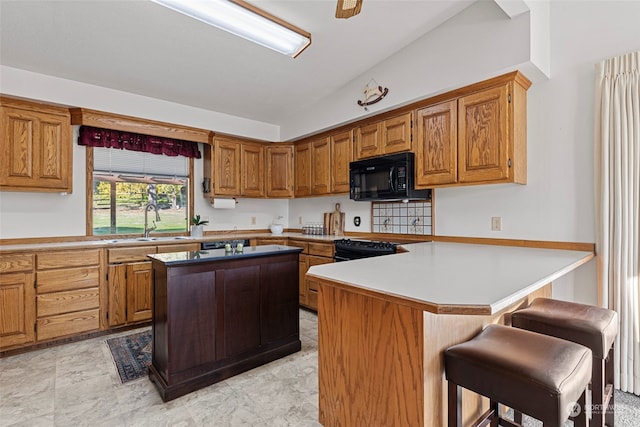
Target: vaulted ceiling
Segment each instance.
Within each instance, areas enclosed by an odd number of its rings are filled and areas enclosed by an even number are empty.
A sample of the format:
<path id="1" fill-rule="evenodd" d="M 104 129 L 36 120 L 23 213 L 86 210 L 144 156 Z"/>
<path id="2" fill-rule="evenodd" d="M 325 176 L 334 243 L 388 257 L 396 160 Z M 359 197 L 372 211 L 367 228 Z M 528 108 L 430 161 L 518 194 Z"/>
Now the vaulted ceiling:
<path id="1" fill-rule="evenodd" d="M 299 109 L 317 102 L 469 6 L 474 0 L 365 0 L 360 14 L 347 20 L 335 18 L 335 0 L 249 0 L 252 4 L 311 33 L 313 43 L 296 59 L 282 55 L 165 8 L 148 0 L 70 0 L 18 1 L 0 0 L 0 64 L 7 66 L 133 93 L 268 123 L 276 124 Z"/>

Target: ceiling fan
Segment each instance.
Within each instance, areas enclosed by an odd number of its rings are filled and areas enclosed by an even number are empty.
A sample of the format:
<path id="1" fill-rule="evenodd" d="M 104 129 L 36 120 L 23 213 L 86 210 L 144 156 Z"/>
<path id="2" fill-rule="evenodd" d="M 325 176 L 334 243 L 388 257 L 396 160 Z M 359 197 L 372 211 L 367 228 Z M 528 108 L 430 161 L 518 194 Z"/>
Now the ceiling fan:
<path id="1" fill-rule="evenodd" d="M 335 17 L 338 18 L 346 19 L 356 15 L 361 12 L 362 4 L 363 0 L 338 0 L 337 5 Z"/>

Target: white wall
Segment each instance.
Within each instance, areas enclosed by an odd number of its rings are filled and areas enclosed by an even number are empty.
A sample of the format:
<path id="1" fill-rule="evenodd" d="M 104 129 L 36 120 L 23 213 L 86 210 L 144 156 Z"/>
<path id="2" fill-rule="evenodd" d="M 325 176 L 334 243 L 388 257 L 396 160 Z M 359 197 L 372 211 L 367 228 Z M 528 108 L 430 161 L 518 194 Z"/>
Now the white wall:
<path id="1" fill-rule="evenodd" d="M 345 231 L 354 232 L 371 232 L 371 202 L 355 202 L 351 200 L 346 196 L 335 196 L 313 197 L 294 199 L 289 202 L 289 227 L 294 228 L 299 228 L 306 223 L 323 223 L 324 212 L 334 212 L 336 203 L 340 203 L 340 211 L 345 213 Z M 356 216 L 360 216 L 361 220 L 361 225 L 357 228 L 353 221 Z"/>
<path id="2" fill-rule="evenodd" d="M 271 141 L 280 141 L 279 126 L 188 106 L 112 89 L 36 73 L 0 65 L 0 93 L 49 102 L 109 112 L 177 124 Z"/>
<path id="3" fill-rule="evenodd" d="M 640 1 L 567 1 L 553 0 L 550 4 L 550 53 L 551 75 L 549 80 L 536 79 L 528 94 L 528 185 L 493 185 L 445 189 L 436 191 L 435 218 L 437 235 L 448 235 L 583 242 L 594 242 L 593 185 L 593 132 L 594 64 L 606 58 L 640 48 Z M 282 124 L 279 135 L 276 127 L 106 89 L 2 67 L 0 92 L 218 130 L 266 139 L 288 139 L 363 117 L 364 113 L 356 104 L 362 85 L 372 78 L 391 89 L 384 101 L 371 108 L 369 114 L 517 68 L 531 69 L 531 33 L 529 13 L 510 19 L 492 2 L 480 1 L 446 23 L 433 34 L 400 51 L 336 93 Z M 0 193 L 0 238 L 84 234 L 83 158 L 81 147 L 74 148 L 74 194 L 69 196 L 17 193 Z M 212 228 L 234 226 L 249 228 L 248 219 L 255 214 L 259 219 L 258 228 L 265 228 L 275 215 L 286 215 L 288 227 L 298 227 L 299 215 L 306 221 L 320 221 L 324 212 L 332 211 L 334 198 L 313 198 L 288 201 L 259 200 L 242 202 L 233 213 L 213 211 L 196 192 L 196 212 L 213 220 Z M 595 303 L 595 267 L 593 262 L 555 284 L 556 296 Z M 346 197 L 337 197 L 347 215 L 347 231 L 370 231 L 370 204 L 349 202 Z M 490 232 L 490 216 L 503 217 L 503 232 Z M 364 223 L 356 230 L 352 221 L 357 213 Z M 201 179 L 201 169 L 197 170 L 196 189 Z"/>
<path id="4" fill-rule="evenodd" d="M 528 62 L 530 57 L 529 14 L 523 14 L 510 20 L 503 11 L 492 1 L 479 1 L 452 18 L 426 36 L 414 42 L 377 65 L 318 103 L 300 111 L 297 115 L 291 116 L 281 124 L 281 136 L 284 141 L 341 123 L 352 121 L 445 91 L 469 84 L 515 69 L 520 65 Z M 369 107 L 367 112 L 357 105 L 357 100 L 362 99 L 362 88 L 372 77 L 381 85 L 389 88 L 389 94 L 380 102 Z"/>
<path id="5" fill-rule="evenodd" d="M 550 80 L 536 79 L 528 92 L 528 185 L 494 185 L 441 189 L 436 191 L 435 214 L 436 234 L 444 235 L 581 242 L 594 242 L 593 141 L 594 65 L 605 58 L 640 49 L 640 1 L 566 1 L 552 0 L 549 5 L 550 57 Z M 390 95 L 377 107 L 380 111 L 390 105 L 399 105 L 414 99 L 501 73 L 510 68 L 530 67 L 529 58 L 531 46 L 530 32 L 535 35 L 540 29 L 530 29 L 529 14 L 523 14 L 510 21 L 493 2 L 479 2 L 440 27 L 434 34 L 420 40 L 391 57 L 303 114 L 283 124 L 281 133 L 284 138 L 306 133 L 310 129 L 327 127 L 333 122 L 351 121 L 365 114 L 353 105 L 361 86 L 372 77 L 390 89 Z M 554 292 L 556 297 L 592 303 L 596 302 L 595 261 L 555 283 Z M 502 216 L 503 228 L 502 232 L 491 232 L 491 216 Z"/>

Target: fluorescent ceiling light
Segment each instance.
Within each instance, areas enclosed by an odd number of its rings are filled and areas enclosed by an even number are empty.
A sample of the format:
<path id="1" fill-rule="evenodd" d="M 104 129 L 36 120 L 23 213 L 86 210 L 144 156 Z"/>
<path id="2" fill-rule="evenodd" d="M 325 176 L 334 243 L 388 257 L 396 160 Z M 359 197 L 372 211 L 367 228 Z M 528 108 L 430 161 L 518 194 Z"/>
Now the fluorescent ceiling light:
<path id="1" fill-rule="evenodd" d="M 151 0 L 154 2 L 181 13 L 281 53 L 295 58 L 312 42 L 310 34 L 241 0 Z"/>

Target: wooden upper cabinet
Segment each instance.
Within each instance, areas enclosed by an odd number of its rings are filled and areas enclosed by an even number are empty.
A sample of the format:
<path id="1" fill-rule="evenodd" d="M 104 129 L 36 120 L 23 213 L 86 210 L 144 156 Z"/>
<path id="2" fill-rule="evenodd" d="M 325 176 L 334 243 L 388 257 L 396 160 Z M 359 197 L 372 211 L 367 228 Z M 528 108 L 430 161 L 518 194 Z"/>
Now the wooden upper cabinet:
<path id="1" fill-rule="evenodd" d="M 265 173 L 264 162 L 264 147 L 260 144 L 243 143 L 241 147 L 241 188 L 240 195 L 247 197 L 264 197 L 265 193 L 264 188 L 264 177 Z"/>
<path id="2" fill-rule="evenodd" d="M 412 150 L 412 111 L 399 116 L 393 117 L 385 120 L 356 128 L 355 149 L 355 154 L 356 160 L 369 157 Z"/>
<path id="3" fill-rule="evenodd" d="M 352 147 L 353 131 L 348 131 L 337 134 L 331 136 L 331 163 L 329 168 L 331 172 L 331 193 L 349 193 L 350 188 L 349 165 L 353 157 L 353 151 Z"/>
<path id="4" fill-rule="evenodd" d="M 236 196 L 240 194 L 240 160 L 241 146 L 240 142 L 229 138 L 219 137 L 215 137 L 214 142 L 214 165 L 213 186 L 215 195 L 221 195 Z"/>
<path id="5" fill-rule="evenodd" d="M 294 150 L 292 145 L 275 145 L 266 147 L 266 159 L 267 167 L 266 184 L 267 188 L 266 193 L 267 197 L 282 198 L 294 197 L 293 160 Z"/>
<path id="6" fill-rule="evenodd" d="M 518 72 L 492 79 L 492 85 L 482 82 L 459 91 L 459 97 L 417 110 L 416 171 L 416 188 L 424 188 L 439 186 L 509 182 L 526 184 L 526 92 L 531 83 Z"/>
<path id="7" fill-rule="evenodd" d="M 410 112 L 400 116 L 385 120 L 382 124 L 383 135 L 382 148 L 384 154 L 389 154 L 411 150 L 412 146 L 412 113 Z"/>
<path id="8" fill-rule="evenodd" d="M 514 122 L 516 116 L 514 106 L 521 101 L 524 91 L 519 94 L 513 82 L 462 97 L 458 100 L 458 176 L 460 183 L 475 183 L 501 181 L 526 183 L 526 171 L 523 177 L 521 163 L 526 156 L 526 131 L 513 129 L 517 126 L 523 127 L 526 120 L 526 112 Z M 514 172 L 514 163 L 518 159 L 518 171 Z M 519 133 L 518 137 L 514 138 L 515 131 Z"/>
<path id="9" fill-rule="evenodd" d="M 425 187 L 444 184 L 454 184 L 457 180 L 457 101 L 453 100 L 418 110 L 416 114 L 417 120 L 416 156 L 415 161 L 416 186 Z"/>
<path id="10" fill-rule="evenodd" d="M 295 189 L 294 191 L 295 197 L 311 196 L 311 143 L 306 142 L 295 145 L 294 161 L 295 175 Z"/>
<path id="11" fill-rule="evenodd" d="M 364 126 L 361 126 L 356 129 L 355 152 L 356 159 L 359 159 L 376 156 L 382 154 L 382 136 L 381 138 L 382 130 L 382 123 L 380 122 Z"/>
<path id="12" fill-rule="evenodd" d="M 0 97 L 0 109 L 2 133 L 0 137 L 0 190 L 7 191 L 55 192 L 72 192 L 72 148 L 70 117 L 68 109 L 8 98 Z"/>
<path id="13" fill-rule="evenodd" d="M 312 169 L 311 192 L 314 195 L 320 195 L 329 194 L 331 191 L 331 151 L 330 138 L 325 138 L 311 142 L 311 149 Z"/>

